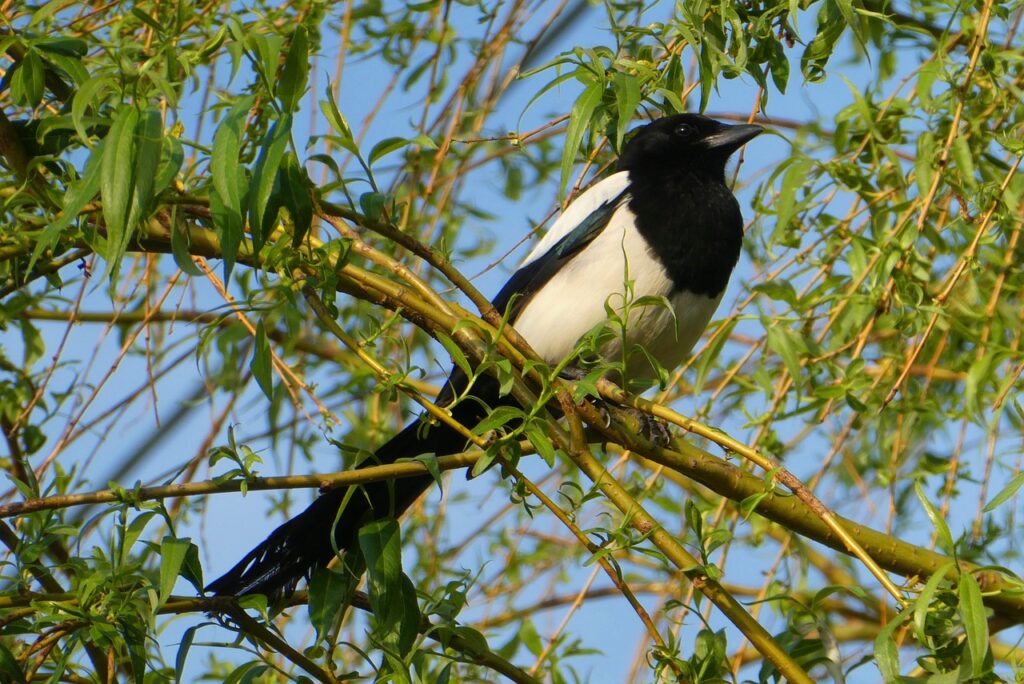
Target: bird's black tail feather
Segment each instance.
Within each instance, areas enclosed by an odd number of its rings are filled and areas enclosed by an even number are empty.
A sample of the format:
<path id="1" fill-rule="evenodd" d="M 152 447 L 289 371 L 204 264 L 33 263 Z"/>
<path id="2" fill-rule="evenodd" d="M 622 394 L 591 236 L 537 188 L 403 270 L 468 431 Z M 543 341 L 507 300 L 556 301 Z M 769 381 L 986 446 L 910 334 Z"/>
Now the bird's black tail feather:
<path id="1" fill-rule="evenodd" d="M 326 564 L 335 556 L 334 548 L 343 551 L 355 545 L 360 526 L 371 520 L 391 515 L 400 516 L 434 481 L 430 475 L 363 484 L 345 500 L 348 487 L 330 490 L 315 500 L 306 510 L 280 526 L 225 574 L 208 585 L 205 590 L 218 596 L 262 594 L 274 599 L 291 594 L 300 580 Z M 447 455 L 463 450 L 465 438 L 444 425 L 423 426 L 420 421 L 414 421 L 377 450 L 364 466 L 392 463 L 401 458 L 410 458 L 423 454 Z M 453 417 L 464 425 L 473 425 L 485 416 L 484 402 L 467 400 L 452 408 Z M 497 400 L 496 384 L 487 377 L 477 380 L 485 387 L 474 386 L 477 395 L 482 388 L 488 399 Z M 438 403 L 447 403 L 454 392 L 447 385 Z M 329 536 L 334 529 L 334 546 Z"/>

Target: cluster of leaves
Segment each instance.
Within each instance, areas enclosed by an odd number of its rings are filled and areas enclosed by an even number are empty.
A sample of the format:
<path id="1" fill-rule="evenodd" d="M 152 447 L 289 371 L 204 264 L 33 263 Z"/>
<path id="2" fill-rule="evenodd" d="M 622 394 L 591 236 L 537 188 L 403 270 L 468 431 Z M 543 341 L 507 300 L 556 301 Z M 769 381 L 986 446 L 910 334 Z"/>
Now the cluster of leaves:
<path id="1" fill-rule="evenodd" d="M 578 37 L 569 32 L 588 3 L 493 6 L 482 3 L 250 3 L 243 9 L 210 2 L 89 4 L 55 0 L 13 9 L 0 30 L 4 75 L 0 83 L 0 325 L 21 335 L 0 352 L 0 414 L 9 487 L 0 538 L 7 548 L 0 605 L 0 674 L 9 681 L 197 678 L 340 681 L 348 669 L 395 681 L 580 680 L 607 666 L 627 670 L 622 641 L 541 625 L 544 611 L 562 606 L 601 615 L 601 595 L 620 596 L 623 619 L 644 627 L 630 678 L 715 682 L 733 678 L 855 677 L 867 661 L 892 682 L 914 656 L 918 675 L 945 681 L 997 681 L 1019 660 L 992 635 L 1021 622 L 1012 573 L 1023 410 L 1015 395 L 1024 366 L 1019 276 L 1024 118 L 1019 7 L 1010 2 L 900 7 L 871 0 L 646 3 L 620 0 L 601 5 L 607 33 Z M 676 401 L 817 485 L 825 504 L 892 535 L 869 549 L 882 566 L 909 578 L 898 615 L 861 565 L 808 545 L 805 536 L 837 546 L 810 511 L 786 519 L 772 472 L 750 476 L 715 457 L 714 430 L 689 439 L 691 467 L 631 459 L 628 436 L 595 445 L 617 490 L 592 484 L 545 407 L 558 394 L 501 335 L 502 322 L 477 318 L 475 293 L 450 265 L 494 263 L 493 244 L 508 247 L 510 200 L 567 195 L 619 148 L 638 114 L 708 109 L 737 119 L 791 109 L 794 91 L 819 107 L 773 123 L 793 144 L 762 168 L 743 168 L 754 213 L 741 282 L 689 370 L 663 379 L 662 406 Z M 441 509 L 486 513 L 488 525 L 447 526 L 434 496 L 402 526 L 386 519 L 361 530 L 359 552 L 310 581 L 307 608 L 271 618 L 261 597 L 230 605 L 171 594 L 203 587 L 199 544 L 189 538 L 217 491 L 254 490 L 269 453 L 277 470 L 340 470 L 395 430 L 405 412 L 397 397 L 434 395 L 449 358 L 465 373 L 494 375 L 504 392 L 536 399 L 469 427 L 485 448 L 471 470 L 496 496 L 448 492 Z M 142 439 L 113 472 L 103 508 L 79 515 L 73 494 L 107 484 L 95 471 L 122 431 Z M 198 486 L 185 500 L 130 485 L 133 464 L 174 438 L 173 457 L 145 478 Z M 742 644 L 757 622 L 772 625 L 774 639 L 754 655 Z M 726 618 L 710 585 L 755 601 Z M 172 666 L 164 656 L 173 615 L 186 615 Z M 220 630 L 208 664 L 198 665 L 196 634 Z M 575 384 L 575 401 L 598 394 L 602 368 Z M 367 620 L 347 609 L 365 568 Z M 202 433 L 182 428 L 196 405 L 208 408 Z M 582 352 L 597 350 L 623 320 L 581 342 Z M 151 399 L 157 421 L 148 432 L 134 419 Z M 71 321 L 107 324 L 85 339 Z M 263 507 L 291 510 L 287 488 Z M 442 463 L 429 455 L 421 461 L 440 483 Z M 18 509 L 19 503 L 50 496 L 47 509 Z M 649 511 L 669 543 L 638 518 Z M 521 220 L 536 226 L 556 203 Z M 501 217 L 495 235 L 477 228 Z"/>

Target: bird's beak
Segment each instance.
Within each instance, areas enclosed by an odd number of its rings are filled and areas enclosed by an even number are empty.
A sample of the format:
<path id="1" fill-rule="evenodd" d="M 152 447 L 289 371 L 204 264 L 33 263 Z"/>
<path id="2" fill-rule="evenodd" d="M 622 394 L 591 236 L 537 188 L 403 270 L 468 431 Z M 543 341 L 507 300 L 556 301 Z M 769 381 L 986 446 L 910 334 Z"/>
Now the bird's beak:
<path id="1" fill-rule="evenodd" d="M 764 131 L 764 127 L 754 124 L 744 124 L 740 125 L 725 126 L 723 130 L 703 140 L 708 149 L 731 153 Z"/>

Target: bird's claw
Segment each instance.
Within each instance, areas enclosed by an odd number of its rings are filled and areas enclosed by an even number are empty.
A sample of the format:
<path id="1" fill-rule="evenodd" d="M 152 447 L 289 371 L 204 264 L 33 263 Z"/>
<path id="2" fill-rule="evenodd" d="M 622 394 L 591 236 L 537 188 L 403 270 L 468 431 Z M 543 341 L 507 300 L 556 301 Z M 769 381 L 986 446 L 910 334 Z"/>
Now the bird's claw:
<path id="1" fill-rule="evenodd" d="M 671 444 L 672 436 L 667 422 L 640 410 L 640 409 L 630 407 L 625 410 L 634 418 L 638 421 L 639 425 L 638 433 L 646 438 L 659 448 L 666 448 Z"/>

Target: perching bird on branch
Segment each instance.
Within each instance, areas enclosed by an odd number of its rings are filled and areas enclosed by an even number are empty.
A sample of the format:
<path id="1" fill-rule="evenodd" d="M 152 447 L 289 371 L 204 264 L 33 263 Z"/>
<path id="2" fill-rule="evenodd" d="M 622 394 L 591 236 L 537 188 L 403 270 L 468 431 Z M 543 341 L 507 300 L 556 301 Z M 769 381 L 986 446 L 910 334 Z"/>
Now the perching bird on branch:
<path id="1" fill-rule="evenodd" d="M 620 360 L 624 348 L 641 347 L 665 369 L 672 370 L 684 360 L 708 324 L 722 297 L 741 250 L 743 223 L 739 206 L 725 180 L 725 166 L 729 156 L 764 129 L 755 125 L 727 125 L 699 115 L 685 114 L 661 118 L 636 130 L 625 145 L 614 173 L 581 194 L 566 209 L 492 301 L 544 361 L 554 367 L 573 353 L 579 339 L 608 319 L 607 307 L 620 312 L 627 300 L 652 302 L 626 314 L 624 334 L 600 348 L 605 359 Z M 302 513 L 280 526 L 227 573 L 210 584 L 207 590 L 219 595 L 265 594 L 274 597 L 291 593 L 300 580 L 341 552 L 356 545 L 359 526 L 379 517 L 402 514 L 434 481 L 430 475 L 364 485 L 350 497 L 339 517 L 347 488 L 334 489 L 320 496 Z M 426 426 L 415 420 L 376 451 L 366 465 L 377 465 L 430 453 L 440 456 L 463 451 L 467 440 L 443 423 Z M 484 419 L 487 409 L 512 400 L 499 395 L 497 382 L 486 374 L 474 380 L 472 401 L 464 399 L 451 407 L 452 418 L 469 427 Z M 449 406 L 467 385 L 466 375 L 455 368 L 436 402 Z M 652 364 L 643 353 L 629 355 L 624 375 L 632 380 L 652 375 Z"/>

